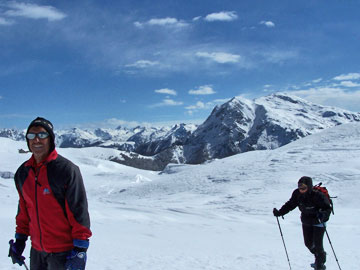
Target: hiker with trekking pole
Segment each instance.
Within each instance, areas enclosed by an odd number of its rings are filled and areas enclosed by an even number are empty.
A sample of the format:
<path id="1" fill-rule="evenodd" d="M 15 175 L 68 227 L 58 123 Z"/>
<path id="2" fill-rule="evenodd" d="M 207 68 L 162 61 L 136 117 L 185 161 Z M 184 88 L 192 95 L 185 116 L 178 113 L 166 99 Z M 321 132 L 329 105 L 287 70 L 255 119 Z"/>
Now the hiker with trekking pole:
<path id="1" fill-rule="evenodd" d="M 290 199 L 279 210 L 275 208 L 272 210 L 275 217 L 283 216 L 298 207 L 301 212 L 301 218 L 304 241 L 305 245 L 315 257 L 315 262 L 311 266 L 316 270 L 322 270 L 326 269 L 325 263 L 326 261 L 326 253 L 323 247 L 323 240 L 326 229 L 326 223 L 329 219 L 332 210 L 331 201 L 324 193 L 313 187 L 312 177 L 302 176 L 298 182 L 298 188 L 294 190 Z M 281 232 L 280 224 L 278 221 L 279 228 Z M 287 255 L 289 264 L 290 265 L 289 257 Z M 284 241 L 285 251 L 286 249 L 285 243 Z"/>
<path id="2" fill-rule="evenodd" d="M 90 227 L 90 219 L 88 211 L 88 206 L 85 188 L 79 167 L 64 157 L 58 154 L 55 148 L 55 136 L 52 123 L 42 117 L 38 117 L 31 122 L 26 133 L 26 138 L 29 149 L 32 153 L 32 157 L 21 165 L 14 176 L 15 185 L 19 195 L 18 209 L 15 220 L 16 221 L 15 238 L 9 241 L 9 256 L 14 264 L 24 265 L 28 269 L 23 253 L 25 248 L 27 239 L 31 237 L 30 262 L 30 270 L 85 270 L 87 256 L 86 252 L 89 246 L 89 239 L 92 234 Z"/>

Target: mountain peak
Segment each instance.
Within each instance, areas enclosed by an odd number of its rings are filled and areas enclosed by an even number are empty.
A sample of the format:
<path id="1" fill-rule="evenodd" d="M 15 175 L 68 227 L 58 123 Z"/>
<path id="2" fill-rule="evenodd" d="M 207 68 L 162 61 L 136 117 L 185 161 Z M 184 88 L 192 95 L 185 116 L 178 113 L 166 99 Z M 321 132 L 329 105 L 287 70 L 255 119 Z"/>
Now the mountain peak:
<path id="1" fill-rule="evenodd" d="M 206 120 L 199 126 L 180 123 L 172 126 L 164 127 L 150 127 L 138 126 L 132 129 L 120 126 L 115 129 L 102 129 L 89 130 L 78 128 L 56 131 L 56 147 L 84 147 L 97 146 L 111 148 L 147 156 L 151 156 L 153 160 L 161 162 L 161 166 L 154 166 L 158 168 L 170 162 L 177 163 L 190 163 L 199 164 L 211 159 L 225 157 L 239 153 L 253 150 L 274 149 L 306 136 L 337 125 L 353 122 L 360 122 L 360 113 L 354 113 L 343 109 L 326 106 L 318 105 L 287 93 L 277 93 L 251 100 L 240 96 L 236 96 L 222 104 L 216 106 Z M 0 130 L 0 137 L 8 137 L 18 140 L 25 140 L 24 131 Z M 141 160 L 127 163 L 128 164 L 141 164 Z M 131 157 L 127 157 L 127 162 Z"/>

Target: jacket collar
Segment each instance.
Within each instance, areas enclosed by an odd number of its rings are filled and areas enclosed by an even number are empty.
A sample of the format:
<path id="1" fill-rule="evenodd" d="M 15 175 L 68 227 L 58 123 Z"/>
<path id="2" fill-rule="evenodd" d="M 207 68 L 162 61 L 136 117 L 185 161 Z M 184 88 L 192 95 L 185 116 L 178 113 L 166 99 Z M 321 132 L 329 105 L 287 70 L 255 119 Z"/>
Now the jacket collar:
<path id="1" fill-rule="evenodd" d="M 37 168 L 35 167 L 39 167 L 48 163 L 51 161 L 56 159 L 58 155 L 57 151 L 54 149 L 53 151 L 49 153 L 49 154 L 43 161 L 38 164 L 37 164 L 35 160 L 34 155 L 32 155 L 30 159 L 26 162 L 25 166 Z"/>

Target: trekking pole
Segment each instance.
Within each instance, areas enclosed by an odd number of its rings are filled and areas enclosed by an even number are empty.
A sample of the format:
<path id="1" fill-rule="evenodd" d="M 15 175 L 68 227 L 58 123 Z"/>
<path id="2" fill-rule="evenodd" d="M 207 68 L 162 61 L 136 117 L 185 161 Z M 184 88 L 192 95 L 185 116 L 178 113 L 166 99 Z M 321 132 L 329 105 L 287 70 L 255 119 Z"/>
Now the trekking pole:
<path id="1" fill-rule="evenodd" d="M 337 263 L 340 270 L 342 270 L 340 266 L 339 262 L 334 249 L 331 241 L 327 230 L 325 224 L 324 226 L 325 232 L 326 234 L 331 247 L 335 258 Z M 320 218 L 318 221 L 321 223 Z"/>
<path id="2" fill-rule="evenodd" d="M 29 269 L 26 264 L 25 261 L 23 263 L 26 270 L 30 270 Z"/>
<path id="3" fill-rule="evenodd" d="M 279 228 L 282 239 L 286 254 L 288 262 L 290 269 L 290 270 L 292 269 L 291 266 L 287 250 L 284 239 L 280 224 L 278 217 L 276 217 L 277 219 L 277 221 Z"/>

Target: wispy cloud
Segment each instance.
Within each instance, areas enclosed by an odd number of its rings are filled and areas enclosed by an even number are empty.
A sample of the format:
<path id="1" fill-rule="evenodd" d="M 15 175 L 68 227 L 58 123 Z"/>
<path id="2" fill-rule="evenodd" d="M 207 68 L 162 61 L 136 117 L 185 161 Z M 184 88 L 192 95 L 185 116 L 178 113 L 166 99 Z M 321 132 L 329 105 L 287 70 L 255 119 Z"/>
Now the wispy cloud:
<path id="1" fill-rule="evenodd" d="M 338 81 L 349 80 L 356 80 L 360 79 L 360 73 L 349 73 L 347 74 L 342 74 L 335 77 L 333 79 Z"/>
<path id="2" fill-rule="evenodd" d="M 294 50 L 290 51 L 292 50 L 266 50 L 264 51 L 259 51 L 258 54 L 263 57 L 266 61 L 271 63 L 280 64 L 284 62 L 289 60 L 298 58 L 299 54 L 298 51 Z"/>
<path id="3" fill-rule="evenodd" d="M 141 60 L 136 61 L 135 63 L 126 65 L 126 67 L 135 68 L 143 69 L 160 65 L 161 64 L 157 61 Z"/>
<path id="4" fill-rule="evenodd" d="M 342 74 L 334 77 L 333 80 L 340 82 L 336 84 L 334 84 L 334 86 L 347 87 L 349 88 L 360 87 L 360 83 L 354 81 L 360 80 L 360 73 L 350 73 L 346 74 Z"/>
<path id="5" fill-rule="evenodd" d="M 203 109 L 207 106 L 206 105 L 204 102 L 200 101 L 199 100 L 196 104 L 192 105 L 186 107 L 187 110 L 194 110 Z"/>
<path id="6" fill-rule="evenodd" d="M 23 17 L 33 19 L 46 19 L 49 21 L 55 21 L 64 19 L 66 16 L 66 14 L 62 12 L 51 6 L 42 6 L 34 4 L 26 3 L 10 2 L 8 5 L 9 10 L 8 10 L 4 13 L 6 16 L 17 17 Z"/>
<path id="7" fill-rule="evenodd" d="M 223 11 L 221 12 L 208 14 L 204 19 L 204 20 L 209 22 L 218 21 L 233 21 L 237 19 L 238 17 L 238 16 L 235 11 Z"/>
<path id="8" fill-rule="evenodd" d="M 300 86 L 292 86 L 292 90 L 285 91 L 293 94 L 303 98 L 312 102 L 324 105 L 347 109 L 347 110 L 360 112 L 360 83 L 356 83 L 352 81 L 348 81 L 349 79 L 356 80 L 360 80 L 360 73 L 350 73 L 348 74 L 342 74 L 335 77 L 329 80 L 319 79 L 313 80 L 312 83 L 305 83 Z M 341 81 L 338 83 L 334 83 L 334 79 L 336 81 Z"/>
<path id="9" fill-rule="evenodd" d="M 103 129 L 112 128 L 117 128 L 121 126 L 122 127 L 133 128 L 139 126 L 151 126 L 151 124 L 146 122 L 130 121 L 114 118 L 109 118 L 111 119 L 107 119 L 97 122 L 98 121 L 93 122 L 89 122 L 73 125 L 75 124 L 71 124 L 61 125 L 57 127 L 60 129 L 67 129 L 75 127 L 73 126 L 80 128 L 90 129 L 105 128 Z"/>
<path id="10" fill-rule="evenodd" d="M 191 91 L 190 89 L 188 93 L 191 95 L 209 95 L 217 93 L 213 90 L 213 89 L 211 85 L 203 85 L 205 86 L 201 86 L 197 89 L 192 89 Z"/>
<path id="11" fill-rule="evenodd" d="M 210 102 L 205 103 L 201 101 L 197 101 L 196 104 L 185 107 L 186 111 L 186 115 L 187 114 L 191 116 L 193 115 L 199 111 L 204 110 L 209 110 L 214 107 L 214 103 L 210 101 Z"/>
<path id="12" fill-rule="evenodd" d="M 356 83 L 352 81 L 341 81 L 340 84 L 341 86 L 348 87 L 360 87 L 360 83 Z"/>
<path id="13" fill-rule="evenodd" d="M 333 106 L 341 108 L 346 108 L 352 111 L 360 111 L 360 89 L 356 91 L 346 91 L 345 89 L 338 87 L 325 86 L 323 87 L 319 87 L 302 90 L 292 91 L 291 93 L 310 101 L 316 103 L 324 105 Z"/>
<path id="14" fill-rule="evenodd" d="M 161 89 L 155 90 L 156 93 L 163 94 L 172 95 L 176 96 L 177 94 L 177 92 L 176 91 L 172 89 L 164 88 L 165 89 Z"/>
<path id="15" fill-rule="evenodd" d="M 157 26 L 170 27 L 174 27 L 179 28 L 188 26 L 188 23 L 185 22 L 177 19 L 175 18 L 167 17 L 165 18 L 160 18 L 150 19 L 149 21 L 145 22 L 135 22 L 134 25 L 139 28 L 143 28 L 145 26 Z"/>
<path id="16" fill-rule="evenodd" d="M 176 101 L 172 99 L 168 98 L 167 98 L 162 101 L 162 102 L 154 104 L 149 106 L 151 108 L 159 107 L 170 106 L 179 106 L 183 105 L 183 102 L 179 101 Z"/>
<path id="17" fill-rule="evenodd" d="M 271 21 L 262 21 L 258 24 L 264 25 L 269 28 L 271 28 L 275 27 L 275 23 L 274 23 Z"/>
<path id="18" fill-rule="evenodd" d="M 3 25 L 3 26 L 10 25 L 14 24 L 14 21 L 10 20 L 9 20 L 5 18 L 0 17 L 0 26 Z"/>
<path id="19" fill-rule="evenodd" d="M 185 107 L 186 111 L 186 114 L 191 115 L 192 115 L 197 112 L 203 110 L 210 110 L 214 108 L 214 106 L 225 103 L 226 102 L 230 99 L 228 98 L 224 98 L 226 99 L 218 99 L 211 101 L 207 102 L 197 101 L 195 104 Z"/>
<path id="20" fill-rule="evenodd" d="M 316 83 L 314 84 L 319 83 L 324 79 L 321 78 L 316 79 L 312 80 L 312 83 Z"/>
<path id="21" fill-rule="evenodd" d="M 218 63 L 224 64 L 225 63 L 237 63 L 240 61 L 241 57 L 240 55 L 226 53 L 224 52 L 211 52 L 213 53 L 205 52 L 198 52 L 197 51 L 196 56 L 202 58 L 206 58 Z"/>

